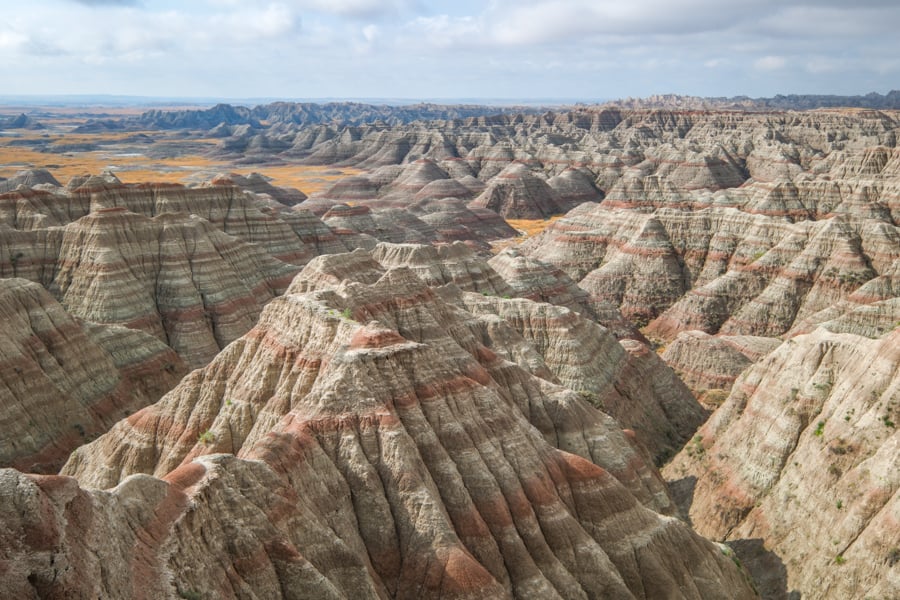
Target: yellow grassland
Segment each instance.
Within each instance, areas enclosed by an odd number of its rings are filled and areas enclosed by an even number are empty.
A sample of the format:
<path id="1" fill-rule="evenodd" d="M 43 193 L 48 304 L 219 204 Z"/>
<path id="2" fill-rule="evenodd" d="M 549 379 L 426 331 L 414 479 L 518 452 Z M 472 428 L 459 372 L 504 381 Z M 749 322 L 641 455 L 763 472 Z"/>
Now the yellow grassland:
<path id="1" fill-rule="evenodd" d="M 537 219 L 533 220 L 525 219 L 506 219 L 507 223 L 516 230 L 520 232 L 520 236 L 497 241 L 491 243 L 491 250 L 496 253 L 501 251 L 506 248 L 517 245 L 527 239 L 544 231 L 550 225 L 560 219 L 563 215 L 558 215 L 547 219 Z"/>
<path id="2" fill-rule="evenodd" d="M 236 172 L 245 175 L 255 171 L 271 178 L 274 185 L 299 189 L 307 194 L 320 191 L 342 177 L 361 174 L 362 170 L 344 167 L 338 169 L 330 166 L 289 165 L 275 165 L 235 166 L 226 161 L 216 160 L 197 155 L 186 155 L 175 158 L 156 159 L 140 155 L 121 155 L 116 148 L 104 148 L 95 151 L 81 152 L 51 153 L 38 152 L 24 147 L 10 145 L 11 139 L 45 138 L 52 144 L 73 144 L 107 142 L 117 142 L 142 132 L 86 134 L 29 132 L 16 138 L 0 138 L 0 177 L 10 177 L 20 170 L 32 168 L 48 169 L 64 185 L 71 177 L 100 173 L 109 169 L 124 183 L 158 182 L 177 183 L 196 183 L 208 179 L 217 173 Z M 191 143 L 218 143 L 216 139 L 191 139 Z M 159 133 L 143 132 L 158 138 Z"/>
<path id="3" fill-rule="evenodd" d="M 530 237 L 538 234 L 545 230 L 550 225 L 560 219 L 564 215 L 559 215 L 544 219 L 529 220 L 525 219 L 507 219 L 507 222 L 515 229 L 523 233 L 525 237 Z"/>

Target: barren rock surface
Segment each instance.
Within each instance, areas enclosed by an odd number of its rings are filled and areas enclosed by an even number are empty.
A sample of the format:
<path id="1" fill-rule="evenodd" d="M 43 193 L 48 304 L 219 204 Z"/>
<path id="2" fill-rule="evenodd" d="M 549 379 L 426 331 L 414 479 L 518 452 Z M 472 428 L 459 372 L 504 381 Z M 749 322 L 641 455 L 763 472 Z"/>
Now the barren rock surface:
<path id="1" fill-rule="evenodd" d="M 1 346 L 0 465 L 53 472 L 77 444 L 109 431 L 71 453 L 59 477 L 0 470 L 0 579 L 14 597 L 752 598 L 869 598 L 900 597 L 897 410 L 900 405 L 900 157 L 897 112 L 874 110 L 738 111 L 714 102 L 671 111 L 672 97 L 643 103 L 489 116 L 477 109 L 344 107 L 349 122 L 318 123 L 339 109 L 292 104 L 147 114 L 131 122 L 166 128 L 191 125 L 217 140 L 208 157 L 237 164 L 296 163 L 354 168 L 354 174 L 311 196 L 271 185 L 263 176 L 224 176 L 194 188 L 168 184 L 124 185 L 111 174 L 73 178 L 64 188 L 48 172 L 30 171 L 0 182 L 0 278 Z M 505 217 L 533 220 L 515 227 L 537 233 L 517 246 Z M 446 121 L 410 121 L 438 109 Z"/>
<path id="2" fill-rule="evenodd" d="M 900 539 L 898 491 L 900 487 L 900 437 L 896 425 L 900 417 L 900 328 L 876 340 L 819 329 L 786 342 L 739 377 L 729 397 L 665 471 L 667 478 L 678 481 L 681 499 L 696 530 L 715 539 L 741 542 L 762 538 L 766 550 L 774 553 L 786 568 L 787 590 L 801 589 L 804 598 L 895 597 L 900 593 L 896 554 Z M 757 547 L 745 543 L 747 561 L 765 563 Z"/>
<path id="3" fill-rule="evenodd" d="M 87 323 L 75 319 L 40 286 L 22 279 L 0 279 L 0 313 L 4 325 L 0 337 L 0 466 L 13 466 L 24 471 L 56 472 L 75 447 L 103 433 L 117 421 L 157 400 L 177 383 L 187 369 L 175 352 L 149 335 L 124 328 Z"/>
<path id="4" fill-rule="evenodd" d="M 534 311 L 563 311 L 559 316 L 578 321 L 576 314 L 550 305 L 465 293 L 446 283 L 439 294 L 407 266 L 383 266 L 366 252 L 316 258 L 299 275 L 287 294 L 267 304 L 255 329 L 228 347 L 208 366 L 191 374 L 160 402 L 119 423 L 111 432 L 75 452 L 64 471 L 88 486 L 117 487 L 102 496 L 111 506 L 94 512 L 114 520 L 121 495 L 138 484 L 159 490 L 149 501 L 156 550 L 146 553 L 153 586 L 170 579 L 178 590 L 200 590 L 229 598 L 264 589 L 276 598 L 296 588 L 315 595 L 362 595 L 368 597 L 656 597 L 673 593 L 685 598 L 753 598 L 747 578 L 719 548 L 696 535 L 679 520 L 658 513 L 672 508 L 660 477 L 631 435 L 561 382 L 548 365 L 564 357 L 519 332 L 511 323 L 524 316 L 538 325 Z M 582 322 L 611 347 L 590 359 L 597 369 L 622 363 L 626 350 L 589 320 Z M 379 254 L 399 264 L 400 254 L 421 265 L 409 248 L 382 246 Z M 501 315 L 486 309 L 484 317 L 464 309 L 470 303 L 500 302 Z M 95 555 L 79 547 L 65 546 L 68 560 L 95 560 Z M 80 492 L 72 479 L 62 479 L 67 489 L 91 504 L 100 492 Z M 644 368 L 647 379 L 669 371 L 658 359 Z M 565 331 L 545 330 L 551 345 L 566 346 Z M 95 585 L 117 585 L 130 574 L 125 570 Z M 35 490 L 38 501 L 52 506 L 61 500 Z M 32 478 L 13 489 L 28 490 L 46 483 Z M 37 576 L 64 591 L 68 580 Z M 71 518 L 65 511 L 53 511 L 59 523 Z"/>

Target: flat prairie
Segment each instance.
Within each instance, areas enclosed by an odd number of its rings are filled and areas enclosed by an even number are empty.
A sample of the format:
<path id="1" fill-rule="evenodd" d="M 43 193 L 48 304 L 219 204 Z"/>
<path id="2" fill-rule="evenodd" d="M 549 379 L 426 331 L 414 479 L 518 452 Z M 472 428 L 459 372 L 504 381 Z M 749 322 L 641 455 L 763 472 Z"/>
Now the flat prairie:
<path id="1" fill-rule="evenodd" d="M 245 176 L 254 171 L 270 178 L 273 185 L 298 189 L 307 194 L 318 192 L 339 178 L 362 173 L 358 168 L 289 164 L 265 165 L 235 165 L 230 162 L 206 157 L 203 151 L 221 142 L 213 138 L 180 138 L 167 131 L 141 131 L 86 133 L 73 133 L 74 129 L 90 118 L 102 118 L 99 114 L 86 115 L 73 108 L 52 107 L 52 113 L 40 112 L 32 116 L 47 128 L 40 130 L 18 130 L 0 131 L 0 177 L 8 178 L 25 169 L 48 169 L 63 185 L 72 177 L 111 171 L 124 183 L 155 182 L 197 184 L 210 179 L 217 174 L 235 172 Z M 103 108 L 102 117 L 117 117 L 140 114 L 140 110 L 132 108 Z M 166 157 L 155 157 L 150 155 L 158 147 L 164 145 Z M 0 112 L 10 116 L 22 112 L 5 106 Z"/>

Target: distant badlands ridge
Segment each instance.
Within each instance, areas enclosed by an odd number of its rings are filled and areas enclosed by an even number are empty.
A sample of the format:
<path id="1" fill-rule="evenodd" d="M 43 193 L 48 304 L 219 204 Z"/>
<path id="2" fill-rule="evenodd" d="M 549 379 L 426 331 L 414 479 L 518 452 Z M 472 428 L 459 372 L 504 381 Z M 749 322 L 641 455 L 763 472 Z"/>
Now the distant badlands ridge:
<path id="1" fill-rule="evenodd" d="M 418 121 L 452 120 L 487 116 L 537 114 L 546 112 L 547 107 L 531 105 L 497 104 L 492 105 L 423 103 L 397 104 L 375 104 L 360 102 L 276 102 L 249 107 L 222 103 L 208 109 L 164 110 L 150 110 L 137 117 L 121 119 L 106 119 L 89 123 L 78 132 L 106 129 L 209 129 L 221 123 L 228 125 L 292 124 L 303 125 L 327 124 L 360 125 L 378 122 L 393 126 Z M 861 108 L 881 110 L 900 110 L 900 91 L 893 90 L 884 95 L 874 92 L 860 96 L 814 95 L 779 95 L 771 98 L 727 97 L 708 98 L 670 94 L 655 95 L 645 98 L 628 98 L 610 101 L 596 106 L 601 108 L 614 107 L 633 109 L 667 109 L 686 110 L 709 109 L 732 109 L 745 111 L 806 110 L 825 108 Z M 10 127 L 25 127 L 21 117 L 12 117 Z M 575 107 L 570 106 L 561 108 L 566 111 Z M 551 108 L 560 109 L 557 102 Z"/>
<path id="2" fill-rule="evenodd" d="M 892 598 L 900 596 L 900 435 L 900 304 L 900 161 L 897 113 L 877 110 L 755 111 L 599 107 L 552 113 L 496 115 L 404 124 L 213 123 L 185 137 L 217 137 L 210 154 L 245 164 L 351 165 L 365 171 L 312 195 L 274 187 L 260 176 L 221 176 L 196 187 L 122 184 L 111 175 L 78 178 L 62 186 L 48 172 L 25 172 L 0 184 L 0 311 L 10 326 L 1 341 L 3 464 L 65 476 L 0 471 L 0 572 L 20 597 L 54 596 L 312 597 L 715 597 Z M 558 216 L 537 236 L 494 254 L 488 244 L 516 234 L 503 218 L 541 220 Z"/>

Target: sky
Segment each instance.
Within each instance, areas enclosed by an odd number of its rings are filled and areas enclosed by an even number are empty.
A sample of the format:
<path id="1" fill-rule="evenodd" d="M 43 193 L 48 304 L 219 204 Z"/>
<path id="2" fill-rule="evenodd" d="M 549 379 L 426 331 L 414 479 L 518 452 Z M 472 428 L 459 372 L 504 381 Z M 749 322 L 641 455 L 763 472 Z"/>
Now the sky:
<path id="1" fill-rule="evenodd" d="M 530 99 L 599 100 L 669 93 L 704 96 L 772 96 L 779 93 L 862 94 L 900 88 L 900 4 L 897 0 L 603 0 L 171 0 L 0 0 L 0 75 L 3 95 L 105 94 L 189 98 L 253 98 Z"/>

